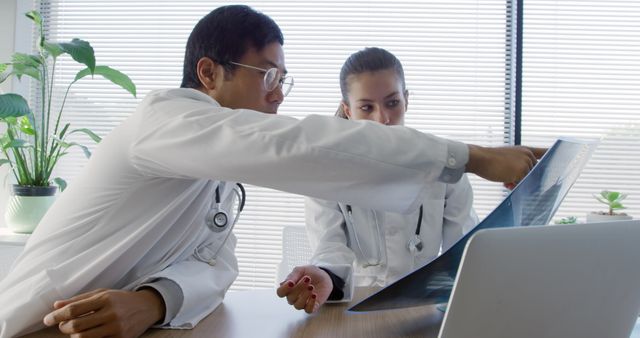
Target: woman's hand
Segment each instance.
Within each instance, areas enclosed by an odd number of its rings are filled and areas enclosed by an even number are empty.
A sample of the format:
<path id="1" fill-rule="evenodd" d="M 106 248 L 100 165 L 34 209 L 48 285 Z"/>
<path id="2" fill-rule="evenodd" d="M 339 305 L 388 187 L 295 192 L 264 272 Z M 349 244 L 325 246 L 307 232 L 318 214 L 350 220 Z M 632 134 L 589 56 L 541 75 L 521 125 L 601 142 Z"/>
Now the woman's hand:
<path id="1" fill-rule="evenodd" d="M 317 311 L 320 306 L 327 300 L 333 289 L 333 283 L 328 273 L 321 269 L 313 265 L 307 265 L 294 268 L 277 290 L 277 295 L 282 298 L 286 297 L 289 304 L 300 310 L 304 309 L 305 312 L 310 313 Z"/>

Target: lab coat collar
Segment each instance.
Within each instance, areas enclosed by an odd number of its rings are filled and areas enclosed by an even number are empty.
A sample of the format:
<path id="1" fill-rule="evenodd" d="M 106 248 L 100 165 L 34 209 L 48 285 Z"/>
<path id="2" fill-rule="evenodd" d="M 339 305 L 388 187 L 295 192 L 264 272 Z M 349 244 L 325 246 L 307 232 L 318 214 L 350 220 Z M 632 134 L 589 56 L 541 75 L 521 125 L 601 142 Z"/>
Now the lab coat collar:
<path id="1" fill-rule="evenodd" d="M 190 88 L 176 88 L 170 89 L 159 90 L 153 94 L 159 94 L 163 96 L 175 96 L 182 97 L 204 102 L 209 103 L 217 107 L 222 107 L 217 101 L 208 95 L 196 89 Z"/>

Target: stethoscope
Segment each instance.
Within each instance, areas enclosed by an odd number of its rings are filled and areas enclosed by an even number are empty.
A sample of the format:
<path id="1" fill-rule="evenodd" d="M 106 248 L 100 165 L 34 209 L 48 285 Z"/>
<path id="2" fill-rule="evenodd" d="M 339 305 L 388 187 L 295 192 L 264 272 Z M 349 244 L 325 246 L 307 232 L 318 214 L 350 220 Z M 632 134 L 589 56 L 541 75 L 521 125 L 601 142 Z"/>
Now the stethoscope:
<path id="1" fill-rule="evenodd" d="M 408 241 L 407 248 L 411 254 L 416 255 L 422 251 L 423 245 L 420 235 L 423 213 L 423 205 L 421 205 L 419 209 L 419 215 L 416 228 L 415 233 Z M 352 213 L 352 209 L 350 205 L 346 205 L 347 217 L 352 226 L 356 245 L 360 251 L 364 256 L 364 252 L 358 238 L 354 220 Z M 362 257 L 368 260 L 363 265 L 364 267 L 380 265 L 382 263 L 381 254 L 382 246 L 380 242 L 376 247 L 377 255 L 377 262 L 369 262 L 368 257 Z M 373 214 L 374 221 L 378 235 L 380 233 L 380 226 L 375 211 L 371 211 Z"/>
<path id="2" fill-rule="evenodd" d="M 229 213 L 222 208 L 221 203 L 220 185 L 225 185 L 221 181 L 215 189 L 215 195 L 208 211 L 205 216 L 205 223 L 208 229 L 212 232 L 219 233 L 225 231 L 227 231 L 224 239 L 215 251 L 211 258 L 207 259 L 202 257 L 200 253 L 201 248 L 210 245 L 213 241 L 206 242 L 199 245 L 194 249 L 194 256 L 199 260 L 212 266 L 216 264 L 216 259 L 219 252 L 230 235 L 234 226 L 235 226 L 244 207 L 246 199 L 246 193 L 242 184 L 236 183 L 236 187 L 233 188 L 233 193 L 235 193 L 239 201 L 236 214 L 232 222 L 229 219 Z"/>

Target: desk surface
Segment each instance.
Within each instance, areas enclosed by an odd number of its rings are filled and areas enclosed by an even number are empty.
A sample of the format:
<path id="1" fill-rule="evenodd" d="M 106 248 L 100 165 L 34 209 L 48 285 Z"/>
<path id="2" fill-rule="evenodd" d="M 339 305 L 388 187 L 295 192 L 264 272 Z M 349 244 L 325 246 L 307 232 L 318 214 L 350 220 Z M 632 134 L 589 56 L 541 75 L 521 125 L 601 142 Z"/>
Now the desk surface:
<path id="1" fill-rule="evenodd" d="M 308 315 L 289 306 L 285 300 L 277 298 L 273 289 L 232 292 L 228 293 L 224 303 L 192 330 L 165 330 L 153 329 L 144 334 L 145 338 L 215 337 L 263 337 L 267 338 L 276 337 L 318 337 L 369 337 L 373 338 L 394 337 L 437 337 L 443 314 L 433 306 L 425 306 L 406 309 L 361 313 L 344 313 L 349 304 L 342 303 L 324 305 L 317 314 Z M 54 328 L 24 336 L 32 338 L 54 338 L 65 337 Z M 356 293 L 356 299 L 360 300 L 372 293 L 373 289 L 358 289 Z M 638 321 L 630 338 L 640 338 L 640 321 Z"/>
<path id="2" fill-rule="evenodd" d="M 438 332 L 443 313 L 433 306 L 427 306 L 405 309 L 364 313 L 345 313 L 347 303 L 327 304 L 316 314 L 308 315 L 291 307 L 285 300 L 277 297 L 274 289 L 229 292 L 222 305 L 200 323 L 192 330 L 149 330 L 143 337 L 165 338 L 184 337 L 279 337 L 332 337 L 373 337 L 377 338 L 390 337 L 437 337 Z M 42 338 L 65 337 L 57 332 L 57 329 L 49 329 L 26 336 L 33 338 L 38 337 Z M 372 293 L 373 289 L 358 289 L 356 293 L 356 299 L 360 300 Z"/>

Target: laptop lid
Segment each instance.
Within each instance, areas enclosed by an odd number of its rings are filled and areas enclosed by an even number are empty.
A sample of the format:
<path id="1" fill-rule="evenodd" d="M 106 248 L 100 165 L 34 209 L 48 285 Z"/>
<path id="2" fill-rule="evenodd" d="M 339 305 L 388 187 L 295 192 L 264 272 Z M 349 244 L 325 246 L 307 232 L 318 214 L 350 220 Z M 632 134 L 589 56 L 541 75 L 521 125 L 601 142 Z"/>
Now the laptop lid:
<path id="1" fill-rule="evenodd" d="M 485 230 L 476 233 L 469 241 L 465 249 L 452 294 L 438 338 L 459 338 L 463 337 L 486 338 L 514 337 L 527 338 L 561 337 L 566 338 L 628 338 L 636 322 L 640 305 L 640 244 L 640 221 L 630 221 L 554 226 L 510 228 Z"/>
<path id="2" fill-rule="evenodd" d="M 454 282 L 466 243 L 475 232 L 483 229 L 548 224 L 598 144 L 592 141 L 563 139 L 558 139 L 531 171 L 487 217 L 444 253 L 425 265 L 350 308 L 349 311 L 370 311 L 442 303 L 446 303 L 449 299 Z"/>

